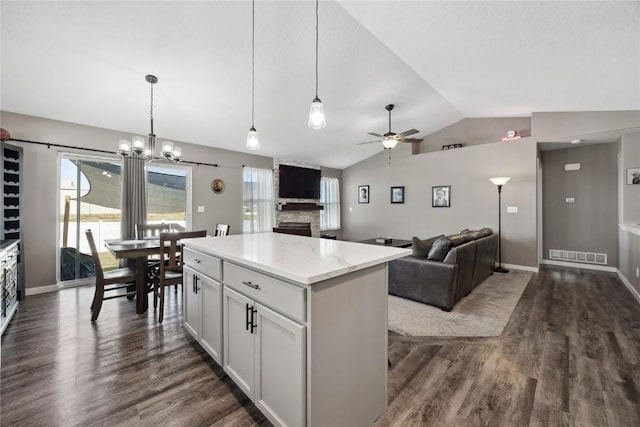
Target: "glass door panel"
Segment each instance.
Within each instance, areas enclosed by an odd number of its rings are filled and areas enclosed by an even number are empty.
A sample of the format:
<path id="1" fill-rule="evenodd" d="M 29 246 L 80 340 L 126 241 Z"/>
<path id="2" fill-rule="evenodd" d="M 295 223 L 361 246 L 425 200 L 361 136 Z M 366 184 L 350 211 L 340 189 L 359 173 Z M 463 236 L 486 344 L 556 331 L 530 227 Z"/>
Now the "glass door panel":
<path id="1" fill-rule="evenodd" d="M 88 157 L 65 156 L 60 159 L 60 178 L 59 187 L 60 209 L 59 215 L 60 227 L 60 254 L 59 261 L 60 281 L 63 285 L 78 281 L 83 282 L 95 275 L 95 270 L 85 233 L 88 228 L 92 230 L 100 256 L 103 269 L 108 270 L 118 267 L 117 260 L 104 248 L 104 240 L 120 238 L 121 196 L 121 163 L 113 160 Z"/>

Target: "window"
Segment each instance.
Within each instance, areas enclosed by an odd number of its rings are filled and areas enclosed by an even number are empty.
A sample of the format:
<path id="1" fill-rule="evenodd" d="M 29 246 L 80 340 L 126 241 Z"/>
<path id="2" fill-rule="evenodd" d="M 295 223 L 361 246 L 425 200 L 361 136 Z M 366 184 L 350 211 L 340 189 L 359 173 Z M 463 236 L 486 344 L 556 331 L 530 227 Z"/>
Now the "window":
<path id="1" fill-rule="evenodd" d="M 320 230 L 335 230 L 341 228 L 340 219 L 340 196 L 339 181 L 337 178 L 321 177 L 320 194 L 320 204 L 324 206 L 324 209 L 320 211 Z"/>
<path id="2" fill-rule="evenodd" d="M 187 229 L 187 184 L 190 171 L 188 167 L 173 165 L 168 165 L 146 164 L 147 188 L 147 223 L 178 223 Z"/>
<path id="3" fill-rule="evenodd" d="M 273 174 L 272 170 L 245 167 L 243 171 L 243 233 L 264 232 L 271 231 L 274 226 L 274 197 Z"/>

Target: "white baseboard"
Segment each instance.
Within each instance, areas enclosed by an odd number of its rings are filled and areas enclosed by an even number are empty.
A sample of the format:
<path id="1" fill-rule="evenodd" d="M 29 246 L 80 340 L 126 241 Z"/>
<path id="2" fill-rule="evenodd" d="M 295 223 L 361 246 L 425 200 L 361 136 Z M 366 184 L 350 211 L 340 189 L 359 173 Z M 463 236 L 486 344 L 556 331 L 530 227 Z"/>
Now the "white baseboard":
<path id="1" fill-rule="evenodd" d="M 44 293 L 55 292 L 59 290 L 59 286 L 57 285 L 49 285 L 47 286 L 43 286 L 32 288 L 26 288 L 25 291 L 25 295 L 27 296 L 40 294 Z"/>
<path id="2" fill-rule="evenodd" d="M 538 267 L 526 266 L 511 264 L 503 263 L 502 266 L 507 269 L 513 269 L 517 270 L 528 271 L 536 273 L 539 271 Z"/>
<path id="3" fill-rule="evenodd" d="M 590 264 L 573 262 L 569 262 L 552 260 L 543 259 L 538 262 L 542 264 L 552 265 L 585 269 L 601 271 L 612 272 L 617 272 L 617 267 L 598 265 Z"/>
<path id="4" fill-rule="evenodd" d="M 640 302 L 640 294 L 632 285 L 629 281 L 620 271 L 620 270 L 616 269 L 617 274 L 619 278 L 622 282 L 628 289 L 637 301 L 639 304 Z"/>

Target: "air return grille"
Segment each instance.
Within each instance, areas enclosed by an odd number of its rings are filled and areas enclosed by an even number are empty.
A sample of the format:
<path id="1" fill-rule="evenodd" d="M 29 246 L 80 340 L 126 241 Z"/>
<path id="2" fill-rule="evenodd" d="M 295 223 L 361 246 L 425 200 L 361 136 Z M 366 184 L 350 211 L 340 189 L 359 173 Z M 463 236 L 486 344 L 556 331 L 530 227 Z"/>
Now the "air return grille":
<path id="1" fill-rule="evenodd" d="M 606 265 L 607 263 L 607 254 L 601 253 L 584 252 L 565 250 L 559 250 L 551 249 L 549 252 L 549 257 L 553 260 L 557 260 L 581 263 L 586 263 Z"/>

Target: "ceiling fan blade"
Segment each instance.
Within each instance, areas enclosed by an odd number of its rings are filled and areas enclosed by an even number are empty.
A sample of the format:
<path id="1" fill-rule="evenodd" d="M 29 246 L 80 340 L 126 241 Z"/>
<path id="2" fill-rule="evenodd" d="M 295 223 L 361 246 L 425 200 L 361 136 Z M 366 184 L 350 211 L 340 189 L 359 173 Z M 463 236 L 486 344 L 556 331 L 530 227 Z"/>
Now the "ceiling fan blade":
<path id="1" fill-rule="evenodd" d="M 415 129 L 411 129 L 411 130 L 406 131 L 399 134 L 398 136 L 402 138 L 403 137 L 404 137 L 416 134 L 417 133 L 419 133 L 419 131 Z"/>
<path id="2" fill-rule="evenodd" d="M 423 139 L 411 138 L 399 138 L 398 141 L 400 142 L 415 143 L 419 143 L 423 141 Z"/>
<path id="3" fill-rule="evenodd" d="M 375 133 L 368 133 L 368 134 L 373 136 L 382 138 L 382 135 Z"/>
<path id="4" fill-rule="evenodd" d="M 354 144 L 356 145 L 360 145 L 373 143 L 377 143 L 381 142 L 380 140 L 376 140 L 374 141 L 370 141 L 358 143 Z"/>

